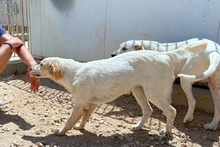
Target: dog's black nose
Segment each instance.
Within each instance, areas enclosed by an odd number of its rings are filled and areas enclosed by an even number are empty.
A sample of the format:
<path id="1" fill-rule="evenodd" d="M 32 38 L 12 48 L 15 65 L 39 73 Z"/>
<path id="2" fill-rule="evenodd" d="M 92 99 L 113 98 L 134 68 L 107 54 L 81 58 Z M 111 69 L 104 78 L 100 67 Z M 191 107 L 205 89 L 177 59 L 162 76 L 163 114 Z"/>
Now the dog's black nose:
<path id="1" fill-rule="evenodd" d="M 32 71 L 32 68 L 30 66 L 30 71 Z"/>
<path id="2" fill-rule="evenodd" d="M 115 54 L 111 54 L 111 57 L 117 56 Z"/>

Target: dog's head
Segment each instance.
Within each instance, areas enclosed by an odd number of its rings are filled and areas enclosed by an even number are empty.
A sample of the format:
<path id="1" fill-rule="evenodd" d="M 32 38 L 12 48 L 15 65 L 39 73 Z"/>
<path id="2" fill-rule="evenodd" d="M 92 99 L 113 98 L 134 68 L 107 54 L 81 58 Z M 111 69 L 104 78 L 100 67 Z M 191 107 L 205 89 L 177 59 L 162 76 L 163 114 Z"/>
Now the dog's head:
<path id="1" fill-rule="evenodd" d="M 46 58 L 41 61 L 40 64 L 39 64 L 35 66 L 30 69 L 30 74 L 35 77 L 38 78 L 49 78 L 56 81 L 59 79 L 60 79 L 64 76 L 63 75 L 60 65 L 58 58 L 54 57 L 48 57 L 50 58 Z"/>
<path id="2" fill-rule="evenodd" d="M 111 54 L 112 57 L 116 56 L 120 54 L 132 51 L 144 50 L 143 41 L 144 40 L 131 40 L 124 42 L 120 45 L 119 49 Z"/>

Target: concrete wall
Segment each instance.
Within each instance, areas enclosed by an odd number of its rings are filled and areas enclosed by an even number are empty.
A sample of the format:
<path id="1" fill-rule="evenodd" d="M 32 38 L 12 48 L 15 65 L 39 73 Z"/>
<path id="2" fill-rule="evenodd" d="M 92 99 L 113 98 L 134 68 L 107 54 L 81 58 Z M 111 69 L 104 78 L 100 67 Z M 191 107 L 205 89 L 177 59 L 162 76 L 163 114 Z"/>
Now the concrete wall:
<path id="1" fill-rule="evenodd" d="M 30 0 L 30 12 L 31 18 L 30 22 L 31 47 L 33 54 L 37 57 L 59 56 L 61 57 L 72 58 L 81 61 L 87 61 L 105 58 L 109 58 L 111 53 L 117 49 L 122 42 L 131 39 L 143 39 L 154 40 L 162 42 L 174 42 L 196 37 L 203 38 L 207 38 L 220 43 L 220 35 L 219 31 L 220 23 L 220 8 L 219 10 L 220 0 L 200 0 L 196 1 L 188 0 L 114 0 L 67 0 L 63 1 L 57 0 Z"/>

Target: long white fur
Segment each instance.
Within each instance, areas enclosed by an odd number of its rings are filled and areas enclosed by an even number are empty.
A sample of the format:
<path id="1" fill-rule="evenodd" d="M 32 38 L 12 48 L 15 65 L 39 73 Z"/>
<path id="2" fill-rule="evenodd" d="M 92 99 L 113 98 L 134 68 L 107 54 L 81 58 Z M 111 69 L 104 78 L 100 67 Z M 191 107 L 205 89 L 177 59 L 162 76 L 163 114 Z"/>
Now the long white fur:
<path id="1" fill-rule="evenodd" d="M 151 102 L 163 111 L 167 118 L 166 129 L 166 133 L 171 133 L 174 120 L 177 111 L 170 105 L 171 101 L 171 94 L 175 68 L 179 65 L 183 57 L 187 58 L 189 55 L 188 51 L 192 52 L 203 51 L 206 47 L 206 42 L 202 41 L 195 45 L 189 45 L 178 50 L 167 52 L 157 52 L 144 50 L 139 52 L 128 53 L 108 59 L 100 60 L 84 63 L 80 63 L 74 60 L 55 57 L 46 58 L 42 60 L 40 64 L 31 69 L 31 74 L 36 77 L 41 78 L 49 78 L 65 87 L 72 95 L 75 101 L 75 106 L 71 115 L 63 129 L 56 130 L 54 134 L 63 135 L 75 125 L 78 120 L 82 117 L 82 120 L 79 125 L 74 127 L 78 129 L 83 129 L 86 123 L 97 105 L 112 101 L 122 95 L 132 91 L 138 103 L 141 107 L 143 114 L 141 120 L 132 128 L 135 130 L 141 129 L 142 127 L 153 111 L 149 103 L 149 100 Z"/>
<path id="2" fill-rule="evenodd" d="M 220 119 L 220 69 L 219 64 L 220 56 L 219 54 L 220 50 L 220 46 L 216 42 L 206 39 L 202 39 L 194 38 L 189 40 L 173 43 L 160 43 L 155 41 L 143 40 L 131 40 L 124 42 L 120 45 L 119 49 L 111 55 L 114 56 L 127 52 L 141 50 L 150 50 L 163 51 L 161 52 L 174 50 L 180 47 L 184 47 L 186 45 L 190 43 L 196 42 L 200 40 L 203 40 L 207 42 L 207 47 L 206 51 L 199 54 L 194 57 L 190 57 L 186 60 L 183 60 L 182 65 L 175 69 L 175 75 L 177 78 L 177 75 L 181 77 L 181 85 L 187 97 L 188 101 L 188 110 L 186 115 L 183 121 L 185 123 L 193 120 L 193 115 L 195 108 L 196 102 L 194 97 L 192 93 L 192 84 L 196 81 L 202 80 L 203 79 L 208 78 L 209 88 L 212 94 L 213 99 L 215 107 L 214 112 L 214 116 L 212 122 L 209 124 L 204 124 L 204 129 L 216 130 L 218 126 Z"/>

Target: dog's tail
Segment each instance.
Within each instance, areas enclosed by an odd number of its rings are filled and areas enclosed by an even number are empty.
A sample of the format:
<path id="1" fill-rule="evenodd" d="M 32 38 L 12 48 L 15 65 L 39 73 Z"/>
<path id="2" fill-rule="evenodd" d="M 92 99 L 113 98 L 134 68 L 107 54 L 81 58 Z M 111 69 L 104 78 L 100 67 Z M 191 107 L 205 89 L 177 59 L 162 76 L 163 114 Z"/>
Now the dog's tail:
<path id="1" fill-rule="evenodd" d="M 179 74 L 178 75 L 179 77 L 189 81 L 193 81 L 193 82 L 202 80 L 208 78 L 210 76 L 216 71 L 220 61 L 220 56 L 218 52 L 216 51 L 217 52 L 213 52 L 209 54 L 213 54 L 212 57 L 209 57 L 210 64 L 207 70 L 200 74 L 195 75 Z"/>

